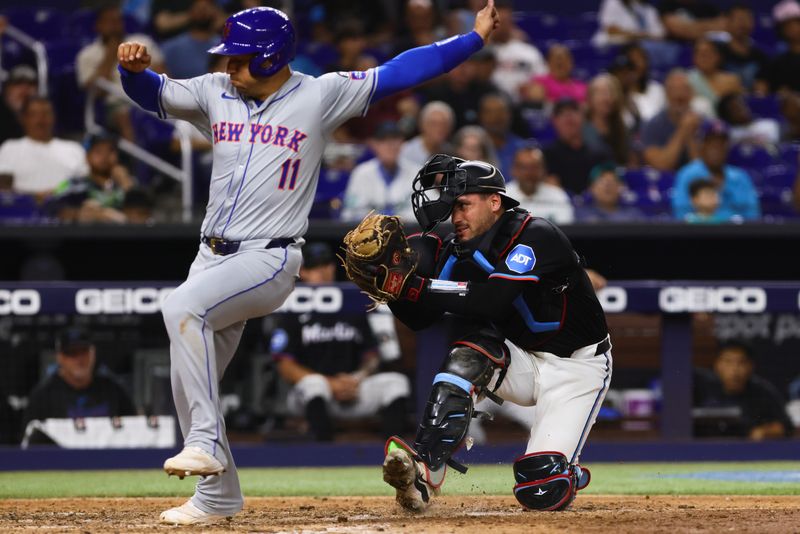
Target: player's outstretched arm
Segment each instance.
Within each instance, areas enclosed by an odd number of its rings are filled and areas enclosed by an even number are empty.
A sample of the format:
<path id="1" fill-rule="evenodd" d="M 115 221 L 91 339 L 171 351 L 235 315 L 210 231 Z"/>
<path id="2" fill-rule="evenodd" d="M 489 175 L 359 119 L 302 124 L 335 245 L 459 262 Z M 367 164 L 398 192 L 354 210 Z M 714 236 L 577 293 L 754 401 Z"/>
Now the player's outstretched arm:
<path id="1" fill-rule="evenodd" d="M 119 45 L 117 53 L 119 62 L 118 69 L 121 75 L 122 86 L 128 96 L 144 109 L 154 112 L 158 112 L 158 94 L 162 81 L 160 76 L 148 68 L 151 63 L 151 58 L 144 44 L 136 42 L 124 42 Z"/>
<path id="2" fill-rule="evenodd" d="M 467 59 L 474 53 L 481 49 L 499 22 L 493 0 L 488 0 L 487 5 L 477 13 L 474 30 L 467 34 L 452 37 L 429 45 L 408 50 L 378 67 L 377 85 L 373 101 L 417 85 L 447 72 Z"/>

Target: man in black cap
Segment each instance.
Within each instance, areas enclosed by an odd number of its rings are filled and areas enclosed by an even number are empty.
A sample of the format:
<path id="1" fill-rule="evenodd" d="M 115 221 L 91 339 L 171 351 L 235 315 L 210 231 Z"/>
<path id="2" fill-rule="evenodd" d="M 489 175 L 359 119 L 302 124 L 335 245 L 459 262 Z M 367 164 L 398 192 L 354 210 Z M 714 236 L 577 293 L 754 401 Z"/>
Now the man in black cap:
<path id="1" fill-rule="evenodd" d="M 380 415 L 384 437 L 403 432 L 407 415 L 407 402 L 411 391 L 408 377 L 398 372 L 378 372 L 381 364 L 377 348 L 378 343 L 364 314 L 325 313 L 313 310 L 298 316 L 286 315 L 280 318 L 276 328 L 271 329 L 271 350 L 275 357 L 280 375 L 292 386 L 287 399 L 287 408 L 292 415 L 305 415 L 312 438 L 321 441 L 333 440 L 332 418 L 354 419 Z M 335 256 L 328 245 L 319 242 L 306 244 L 303 248 L 303 265 L 300 271 L 300 281 L 313 285 L 331 285 L 335 280 Z"/>
<path id="2" fill-rule="evenodd" d="M 592 168 L 600 163 L 611 158 L 610 154 L 594 152 L 586 143 L 583 134 L 583 126 L 584 120 L 578 102 L 570 98 L 566 98 L 558 101 L 554 106 L 552 120 L 558 138 L 544 150 L 546 164 L 552 178 L 564 189 L 571 194 L 581 194 L 589 184 L 589 175 Z"/>
<path id="3" fill-rule="evenodd" d="M 128 394 L 110 373 L 103 368 L 95 369 L 96 355 L 95 347 L 88 333 L 83 328 L 68 328 L 60 333 L 56 340 L 56 361 L 58 365 L 57 371 L 47 376 L 37 385 L 29 396 L 27 408 L 23 419 L 25 427 L 30 421 L 57 418 L 108 417 L 135 415 L 136 410 Z"/>
<path id="4" fill-rule="evenodd" d="M 37 73 L 32 67 L 25 65 L 19 65 L 10 70 L 7 80 L 2 85 L 2 99 L 0 99 L 0 144 L 8 139 L 23 137 L 24 133 L 21 118 L 22 108 L 26 100 L 37 93 Z"/>

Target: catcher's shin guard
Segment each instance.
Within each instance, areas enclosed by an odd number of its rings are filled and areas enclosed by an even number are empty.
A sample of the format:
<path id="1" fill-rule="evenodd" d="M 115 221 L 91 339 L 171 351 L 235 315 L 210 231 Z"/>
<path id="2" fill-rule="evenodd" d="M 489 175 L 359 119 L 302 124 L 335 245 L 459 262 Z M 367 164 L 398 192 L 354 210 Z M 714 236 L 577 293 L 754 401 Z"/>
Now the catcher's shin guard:
<path id="1" fill-rule="evenodd" d="M 427 466 L 435 471 L 442 468 L 445 463 L 464 473 L 467 469 L 450 458 L 461 445 L 473 416 L 474 396 L 482 394 L 491 394 L 487 387 L 492 379 L 497 368 L 505 369 L 508 361 L 508 352 L 502 339 L 492 332 L 482 331 L 470 335 L 454 343 L 440 371 L 434 379 L 434 384 L 419 427 L 415 442 L 416 451 Z"/>
<path id="2" fill-rule="evenodd" d="M 584 489 L 589 483 L 591 476 L 589 470 L 578 465 L 570 465 L 567 459 L 563 454 L 556 452 L 538 452 L 524 455 L 516 460 L 513 467 L 516 483 L 513 489 L 515 497 L 524 507 L 535 510 L 550 511 L 564 510 L 572 503 L 578 490 Z"/>

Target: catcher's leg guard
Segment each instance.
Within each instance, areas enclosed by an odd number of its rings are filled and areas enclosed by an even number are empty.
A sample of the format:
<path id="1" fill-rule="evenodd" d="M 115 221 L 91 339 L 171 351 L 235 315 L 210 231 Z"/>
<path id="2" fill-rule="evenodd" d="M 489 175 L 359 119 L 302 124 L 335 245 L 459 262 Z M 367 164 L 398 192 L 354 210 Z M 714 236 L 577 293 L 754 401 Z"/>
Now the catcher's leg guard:
<path id="1" fill-rule="evenodd" d="M 524 455 L 516 460 L 513 467 L 516 483 L 513 490 L 516 498 L 524 506 L 530 509 L 548 511 L 562 510 L 568 507 L 574 499 L 578 490 L 584 489 L 589 483 L 591 476 L 589 470 L 576 465 L 570 465 L 567 459 L 563 454 L 556 452 L 538 452 Z"/>
<path id="2" fill-rule="evenodd" d="M 443 467 L 445 463 L 462 472 L 467 470 L 449 458 L 458 449 L 466 435 L 473 414 L 474 396 L 482 394 L 491 394 L 486 386 L 490 383 L 496 369 L 505 369 L 509 358 L 508 351 L 501 337 L 490 331 L 481 331 L 465 337 L 454 343 L 440 371 L 435 377 L 433 388 L 419 427 L 415 442 L 415 448 L 421 460 L 431 469 L 435 471 Z"/>

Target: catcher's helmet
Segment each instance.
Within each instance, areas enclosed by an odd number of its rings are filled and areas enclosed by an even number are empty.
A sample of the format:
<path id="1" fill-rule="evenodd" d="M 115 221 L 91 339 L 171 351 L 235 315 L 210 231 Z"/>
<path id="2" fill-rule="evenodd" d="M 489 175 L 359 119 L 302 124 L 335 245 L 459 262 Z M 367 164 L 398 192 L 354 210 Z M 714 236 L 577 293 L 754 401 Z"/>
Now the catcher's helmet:
<path id="1" fill-rule="evenodd" d="M 429 232 L 439 224 L 450 217 L 456 199 L 463 194 L 472 193 L 498 193 L 506 210 L 518 206 L 519 202 L 505 195 L 505 180 L 499 169 L 492 165 L 481 161 L 467 160 L 443 154 L 436 154 L 429 159 L 416 175 L 412 185 L 412 207 L 416 218 L 424 232 Z"/>
<path id="2" fill-rule="evenodd" d="M 241 11 L 229 17 L 224 25 L 221 43 L 208 50 L 209 54 L 228 55 L 255 54 L 250 63 L 249 70 L 253 76 L 271 76 L 288 64 L 295 56 L 295 32 L 287 15 L 281 11 L 267 7 L 257 7 Z"/>

